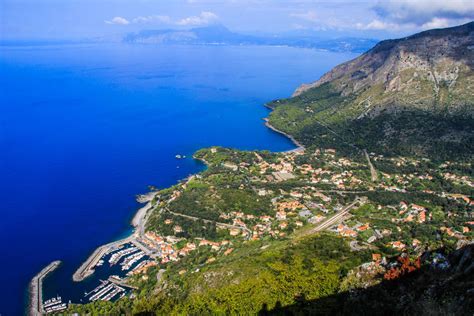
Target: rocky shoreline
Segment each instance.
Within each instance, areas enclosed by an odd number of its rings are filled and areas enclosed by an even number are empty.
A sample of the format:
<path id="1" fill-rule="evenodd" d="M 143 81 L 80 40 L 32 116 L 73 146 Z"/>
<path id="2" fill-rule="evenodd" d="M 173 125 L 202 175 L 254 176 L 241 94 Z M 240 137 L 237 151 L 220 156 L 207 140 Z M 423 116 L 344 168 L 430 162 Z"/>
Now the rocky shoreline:
<path id="1" fill-rule="evenodd" d="M 282 131 L 277 129 L 270 124 L 268 118 L 264 118 L 265 124 L 265 126 L 274 131 L 285 136 L 291 140 L 297 147 L 297 148 L 290 150 L 286 151 L 289 152 L 293 152 L 304 151 L 305 149 L 305 147 L 298 141 L 292 136 Z"/>

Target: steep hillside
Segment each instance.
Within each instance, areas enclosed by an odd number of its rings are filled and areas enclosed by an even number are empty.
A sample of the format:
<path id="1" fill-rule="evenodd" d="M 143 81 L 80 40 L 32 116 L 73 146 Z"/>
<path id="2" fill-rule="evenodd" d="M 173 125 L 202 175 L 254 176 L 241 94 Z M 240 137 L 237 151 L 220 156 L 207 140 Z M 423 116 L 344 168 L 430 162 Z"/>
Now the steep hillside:
<path id="1" fill-rule="evenodd" d="M 333 142 L 335 133 L 349 142 L 380 152 L 394 152 L 398 154 L 409 152 L 413 154 L 444 154 L 448 151 L 472 153 L 474 101 L 474 22 L 457 27 L 426 31 L 403 39 L 382 41 L 373 48 L 359 57 L 336 67 L 314 83 L 302 85 L 295 92 L 293 98 L 273 102 L 268 105 L 277 110 L 270 116 L 270 122 L 278 128 L 293 135 L 307 145 L 326 143 L 321 137 L 330 138 Z M 327 134 L 328 129 L 320 125 L 326 125 L 334 131 Z"/>

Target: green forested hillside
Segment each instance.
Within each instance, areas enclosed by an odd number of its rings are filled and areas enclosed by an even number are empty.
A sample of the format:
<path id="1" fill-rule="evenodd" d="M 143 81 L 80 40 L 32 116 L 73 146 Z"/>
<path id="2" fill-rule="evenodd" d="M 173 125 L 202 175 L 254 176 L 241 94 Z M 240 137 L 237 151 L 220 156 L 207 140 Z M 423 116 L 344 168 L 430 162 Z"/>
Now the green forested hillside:
<path id="1" fill-rule="evenodd" d="M 461 26 L 447 29 L 428 31 L 398 40 L 384 41 L 359 57 L 336 67 L 314 83 L 301 86 L 292 98 L 272 102 L 267 105 L 275 110 L 270 116 L 270 123 L 275 127 L 294 136 L 298 140 L 307 145 L 321 145 L 333 147 L 344 141 L 375 152 L 387 154 L 429 156 L 437 159 L 470 157 L 474 152 L 474 49 L 474 21 Z"/>

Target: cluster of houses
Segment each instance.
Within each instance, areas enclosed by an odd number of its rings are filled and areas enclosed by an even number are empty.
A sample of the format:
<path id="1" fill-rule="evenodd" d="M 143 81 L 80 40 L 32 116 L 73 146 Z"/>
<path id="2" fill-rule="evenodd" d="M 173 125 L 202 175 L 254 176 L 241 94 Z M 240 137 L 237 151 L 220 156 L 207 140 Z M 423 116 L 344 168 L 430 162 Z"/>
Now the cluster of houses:
<path id="1" fill-rule="evenodd" d="M 156 257 L 160 263 L 164 264 L 173 261 L 178 261 L 182 257 L 189 255 L 189 253 L 200 247 L 208 246 L 213 251 L 217 251 L 224 250 L 224 254 L 229 254 L 232 250 L 229 251 L 232 242 L 228 240 L 224 240 L 219 242 L 207 240 L 200 238 L 196 238 L 192 241 L 188 241 L 185 245 L 179 248 L 178 243 L 185 239 L 172 236 L 163 236 L 151 231 L 145 233 L 143 241 L 147 244 L 147 246 L 154 250 L 157 255 Z M 138 269 L 135 273 L 140 273 L 145 272 L 150 267 L 156 265 L 156 261 L 155 263 L 150 263 Z"/>
<path id="2" fill-rule="evenodd" d="M 145 233 L 143 241 L 147 244 L 147 246 L 154 250 L 156 250 L 158 254 L 158 258 L 160 258 L 161 263 L 166 263 L 172 261 L 176 261 L 179 259 L 177 250 L 175 245 L 178 241 L 177 237 L 171 236 L 163 237 L 151 231 Z"/>
<path id="3" fill-rule="evenodd" d="M 363 172 L 367 166 L 360 162 L 352 161 L 346 158 L 338 158 L 334 149 L 318 150 L 311 155 L 324 162 L 317 168 L 309 163 L 299 163 L 298 156 L 303 155 L 303 152 L 293 152 L 280 155 L 267 160 L 258 153 L 254 153 L 255 157 L 254 164 L 229 162 L 222 162 L 222 166 L 235 172 L 243 172 L 248 175 L 252 188 L 258 197 L 272 198 L 274 214 L 256 215 L 236 211 L 220 214 L 218 222 L 226 223 L 230 238 L 239 238 L 243 240 L 258 240 L 266 237 L 279 238 L 285 237 L 295 228 L 302 227 L 307 223 L 316 224 L 342 208 L 335 196 L 318 189 L 316 184 L 327 185 L 335 191 L 366 190 L 380 190 L 405 193 L 414 181 L 431 181 L 434 175 L 426 174 L 389 174 L 381 172 L 381 181 L 376 183 L 369 181 L 368 170 L 364 180 Z M 184 239 L 171 236 L 164 237 L 152 232 L 146 232 L 147 245 L 159 251 L 161 263 L 176 261 L 202 246 L 207 246 L 217 253 L 227 255 L 233 251 L 232 242 L 227 240 L 218 242 L 195 238 L 188 240 L 184 246 L 177 247 L 177 243 Z M 353 238 L 372 246 L 376 241 L 394 235 L 390 228 L 378 227 L 369 221 L 360 222 L 356 221 L 337 223 L 330 229 L 341 236 Z M 426 207 L 401 201 L 399 204 L 391 207 L 396 213 L 385 218 L 395 224 L 400 233 L 404 224 L 422 225 L 432 220 L 432 214 Z M 408 240 L 391 240 L 385 245 L 396 250 L 421 249 L 423 243 L 416 238 Z M 454 238 L 462 239 L 472 230 L 474 221 L 464 223 L 461 232 L 451 227 L 441 227 L 440 231 Z M 419 165 L 418 161 L 405 157 L 386 158 L 381 155 L 370 154 L 371 158 L 375 161 L 390 160 L 395 166 Z M 292 179 L 305 180 L 306 184 L 299 187 L 293 187 L 287 191 L 264 185 L 268 183 L 276 184 Z M 444 179 L 473 187 L 473 182 L 466 176 L 461 177 L 450 173 L 444 173 Z M 460 194 L 438 193 L 425 190 L 427 192 L 474 205 L 468 196 Z M 182 183 L 172 194 L 167 203 L 179 198 L 182 190 L 186 189 L 188 183 Z M 183 228 L 167 218 L 165 225 L 172 225 L 175 234 L 183 232 Z M 189 179 L 203 179 L 199 175 Z M 216 153 L 217 149 L 213 148 L 211 152 Z M 257 181 L 261 185 L 254 185 Z M 380 261 L 379 257 L 374 261 Z"/>
<path id="4" fill-rule="evenodd" d="M 392 218 L 393 223 L 394 222 L 401 222 L 399 221 L 407 222 L 411 222 L 415 221 L 421 224 L 425 222 L 426 220 L 427 215 L 427 211 L 425 207 L 414 204 L 409 205 L 403 201 L 401 201 L 399 205 L 400 210 L 399 213 L 400 216 L 404 216 L 401 218 Z M 429 213 L 429 214 L 429 218 L 431 219 L 433 214 Z"/>
<path id="5" fill-rule="evenodd" d="M 267 236 L 276 238 L 285 237 L 288 233 L 290 228 L 296 228 L 304 226 L 306 222 L 314 224 L 322 221 L 330 211 L 328 208 L 332 201 L 331 197 L 320 192 L 315 191 L 309 186 L 310 192 L 304 194 L 297 190 L 289 192 L 280 192 L 283 193 L 272 199 L 274 211 L 274 215 L 256 215 L 233 211 L 228 213 L 220 213 L 219 220 L 233 226 L 228 228 L 230 237 L 243 237 L 247 239 L 257 240 Z M 258 189 L 257 192 L 260 196 L 269 194 L 274 192 Z M 337 210 L 337 207 L 333 209 Z"/>
<path id="6" fill-rule="evenodd" d="M 352 220 L 347 220 L 333 226 L 330 230 L 341 236 L 353 238 L 367 244 L 372 244 L 377 240 L 394 235 L 391 230 L 380 226 L 380 224 L 374 225 L 369 222 L 361 223 L 357 221 L 347 224 Z M 400 233 L 405 229 L 404 224 L 424 225 L 432 221 L 433 217 L 432 213 L 425 207 L 412 203 L 410 204 L 402 201 L 396 206 L 387 206 L 386 210 L 396 211 L 396 216 L 389 217 L 388 212 L 383 212 L 383 207 L 379 205 L 377 209 L 382 214 L 386 215 L 391 222 L 397 225 L 396 230 Z M 410 250 L 417 252 L 423 250 L 425 245 L 417 238 L 406 240 L 392 240 L 386 243 L 387 247 L 403 252 Z M 463 241 L 468 240 L 467 232 L 469 234 L 474 226 L 474 221 L 467 221 L 462 225 L 462 231 L 458 231 L 453 227 L 449 227 L 443 226 L 439 227 L 439 232 L 443 233 L 450 237 Z M 458 214 L 448 213 L 447 216 L 456 216 Z M 365 234 L 361 233 L 368 232 Z"/>
<path id="7" fill-rule="evenodd" d="M 461 176 L 451 173 L 444 173 L 443 175 L 444 179 L 451 181 L 454 183 L 466 185 L 472 188 L 473 186 L 474 188 L 474 182 L 467 176 Z"/>
<path id="8" fill-rule="evenodd" d="M 343 237 L 353 237 L 353 238 L 357 237 L 359 232 L 365 231 L 369 229 L 370 225 L 369 223 L 361 224 L 360 223 L 352 227 L 349 227 L 345 224 L 341 223 L 334 227 L 333 230 Z M 376 240 L 371 238 L 376 238 L 375 236 L 371 236 L 368 241 L 369 243 L 374 241 Z"/>
<path id="9" fill-rule="evenodd" d="M 259 154 L 255 154 L 258 161 L 256 165 L 263 179 L 260 180 L 263 182 L 280 182 L 297 178 L 303 178 L 312 184 L 330 184 L 335 186 L 339 189 L 350 189 L 357 188 L 363 181 L 357 178 L 352 171 L 343 169 L 359 165 L 345 158 L 335 159 L 336 149 L 326 149 L 322 151 L 317 148 L 313 155 L 328 162 L 328 168 L 315 168 L 309 163 L 299 164 L 294 160 L 299 156 L 304 154 L 301 152 L 293 152 L 280 156 L 277 162 L 266 162 Z"/>

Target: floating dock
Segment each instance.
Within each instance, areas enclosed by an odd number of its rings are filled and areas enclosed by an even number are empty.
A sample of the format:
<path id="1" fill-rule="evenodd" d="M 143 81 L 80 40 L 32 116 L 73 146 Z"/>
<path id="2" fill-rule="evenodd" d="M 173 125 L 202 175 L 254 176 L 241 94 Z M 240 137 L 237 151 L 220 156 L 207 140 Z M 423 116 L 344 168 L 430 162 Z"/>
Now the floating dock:
<path id="1" fill-rule="evenodd" d="M 33 316 L 43 315 L 45 312 L 43 308 L 43 294 L 42 287 L 43 281 L 46 276 L 53 271 L 58 268 L 62 261 L 54 261 L 47 266 L 36 275 L 31 281 L 29 287 L 30 300 L 30 304 L 28 312 L 28 315 Z"/>

